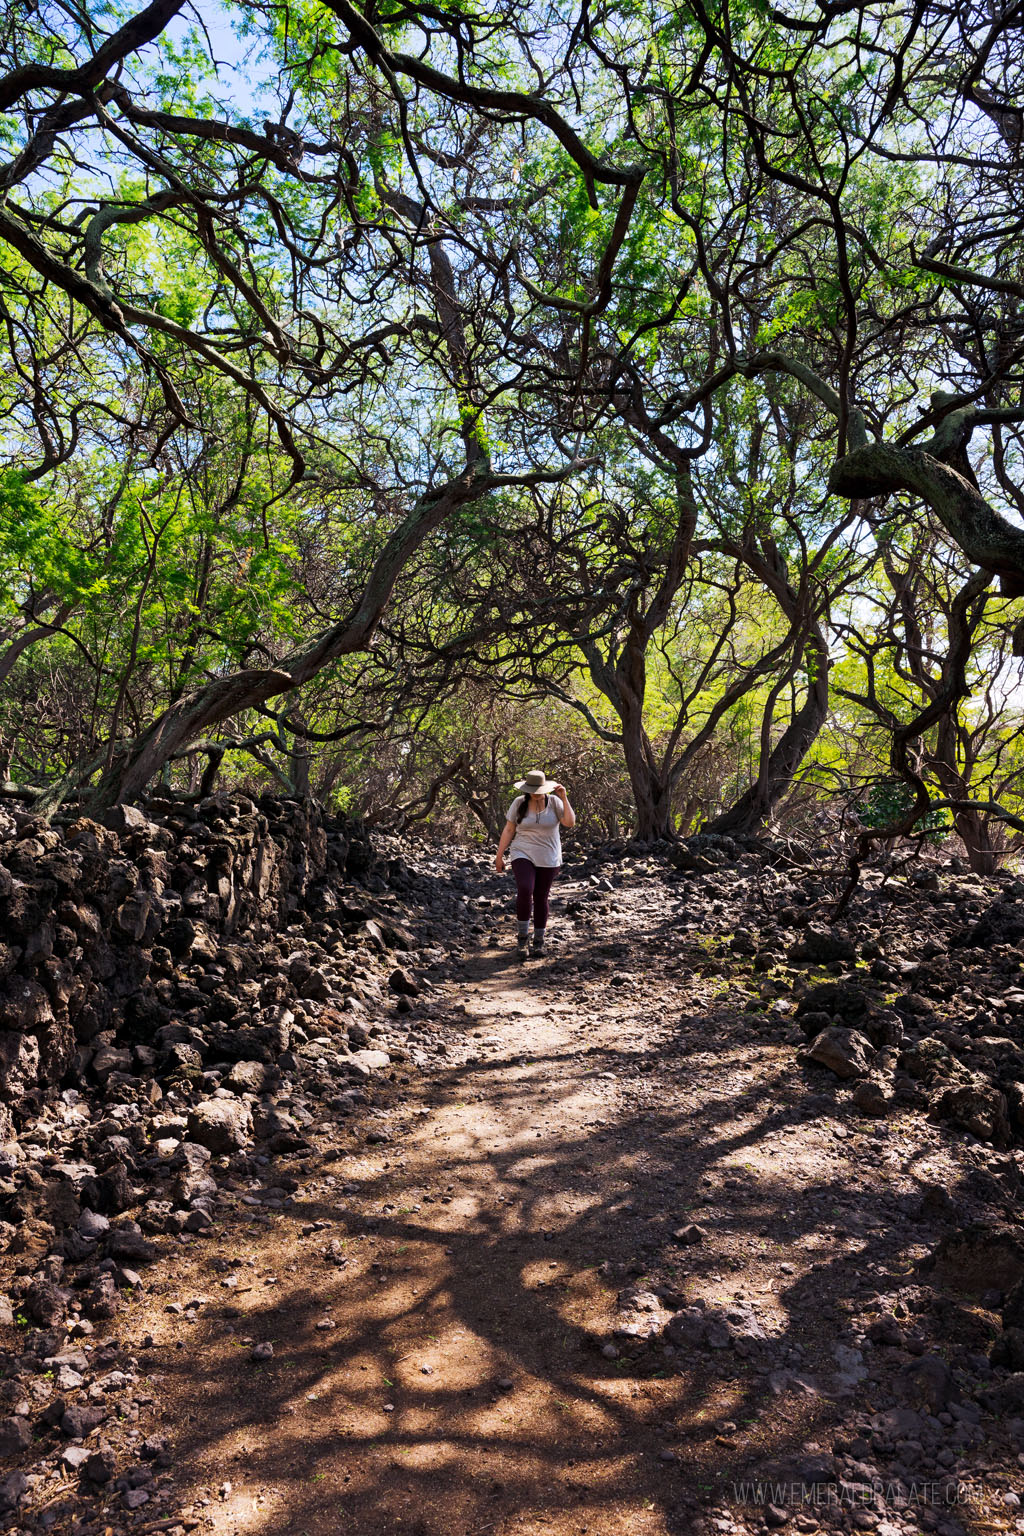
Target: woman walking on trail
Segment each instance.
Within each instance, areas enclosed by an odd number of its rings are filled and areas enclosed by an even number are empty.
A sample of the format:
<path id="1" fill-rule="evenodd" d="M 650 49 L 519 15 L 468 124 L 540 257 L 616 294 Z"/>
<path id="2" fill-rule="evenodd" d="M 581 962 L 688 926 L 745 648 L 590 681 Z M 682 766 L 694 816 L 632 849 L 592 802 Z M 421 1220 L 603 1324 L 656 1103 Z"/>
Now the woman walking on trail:
<path id="1" fill-rule="evenodd" d="M 509 807 L 497 851 L 495 866 L 498 873 L 504 873 L 506 851 L 509 855 L 517 889 L 517 951 L 520 958 L 526 958 L 529 926 L 532 905 L 534 928 L 532 951 L 534 955 L 542 954 L 549 911 L 548 897 L 562 860 L 559 826 L 573 828 L 576 818 L 563 786 L 551 780 L 541 770 L 531 770 L 516 787 L 521 792 Z"/>

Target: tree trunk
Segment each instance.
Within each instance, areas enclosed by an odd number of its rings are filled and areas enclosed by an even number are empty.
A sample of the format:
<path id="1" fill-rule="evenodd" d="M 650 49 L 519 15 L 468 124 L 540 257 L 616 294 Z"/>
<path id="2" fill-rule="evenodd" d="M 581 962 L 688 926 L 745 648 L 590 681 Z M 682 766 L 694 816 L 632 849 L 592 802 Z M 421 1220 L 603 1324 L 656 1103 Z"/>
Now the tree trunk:
<path id="1" fill-rule="evenodd" d="M 649 841 L 672 837 L 671 786 L 656 771 L 645 748 L 642 724 L 638 713 L 627 709 L 622 717 L 624 758 L 631 786 L 636 813 L 636 835 L 640 840 Z"/>
<path id="2" fill-rule="evenodd" d="M 816 625 L 808 645 L 808 682 L 806 698 L 774 748 L 769 752 L 762 751 L 757 779 L 732 806 L 711 821 L 705 831 L 724 834 L 751 834 L 767 820 L 790 787 L 801 765 L 827 718 L 829 695 L 829 658 L 826 641 Z"/>
<path id="3" fill-rule="evenodd" d="M 973 873 L 984 876 L 991 876 L 997 873 L 1002 862 L 1001 853 L 993 843 L 991 820 L 974 810 L 954 811 L 954 824 L 956 832 L 964 847 L 970 868 Z"/>
<path id="4" fill-rule="evenodd" d="M 621 723 L 623 753 L 636 811 L 636 836 L 645 842 L 672 837 L 671 813 L 672 779 L 658 771 L 653 751 L 645 730 L 643 716 L 646 693 L 646 635 L 638 622 L 624 645 L 614 671 L 614 690 L 604 689 L 614 704 Z"/>
<path id="5" fill-rule="evenodd" d="M 987 604 L 987 594 L 979 589 L 979 578 L 976 573 L 958 593 L 948 616 L 948 648 L 941 680 L 950 695 L 947 709 L 936 725 L 934 749 L 928 758 L 945 796 L 951 800 L 971 801 L 974 797 L 972 782 L 977 760 L 970 733 L 960 731 L 959 707 L 968 693 L 964 667 Z M 953 812 L 954 829 L 962 842 L 972 873 L 988 876 L 997 872 L 1000 860 L 992 839 L 992 826 L 989 818 L 975 808 L 966 806 Z M 959 657 L 963 657 L 963 665 L 956 665 Z"/>

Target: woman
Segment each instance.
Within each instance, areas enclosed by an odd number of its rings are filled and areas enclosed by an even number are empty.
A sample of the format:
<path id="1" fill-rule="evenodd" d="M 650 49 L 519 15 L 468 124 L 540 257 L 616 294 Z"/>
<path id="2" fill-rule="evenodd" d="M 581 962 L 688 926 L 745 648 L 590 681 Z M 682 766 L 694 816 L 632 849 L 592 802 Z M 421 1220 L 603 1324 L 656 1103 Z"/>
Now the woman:
<path id="1" fill-rule="evenodd" d="M 573 828 L 576 818 L 563 786 L 551 780 L 540 770 L 531 770 L 516 787 L 521 793 L 508 809 L 506 823 L 500 838 L 495 863 L 497 873 L 503 873 L 508 851 L 517 888 L 517 951 L 520 958 L 526 958 L 531 905 L 534 922 L 532 949 L 534 955 L 542 954 L 549 911 L 548 899 L 551 887 L 562 862 L 559 826 Z"/>

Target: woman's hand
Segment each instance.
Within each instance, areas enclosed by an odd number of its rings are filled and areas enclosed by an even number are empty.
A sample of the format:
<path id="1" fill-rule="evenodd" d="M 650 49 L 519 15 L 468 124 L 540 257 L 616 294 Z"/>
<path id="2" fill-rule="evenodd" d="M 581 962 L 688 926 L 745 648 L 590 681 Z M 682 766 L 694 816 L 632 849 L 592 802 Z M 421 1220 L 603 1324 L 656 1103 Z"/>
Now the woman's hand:
<path id="1" fill-rule="evenodd" d="M 555 796 L 559 797 L 563 805 L 563 813 L 559 819 L 562 826 L 570 830 L 575 824 L 575 814 L 569 802 L 567 794 L 562 783 L 557 783 L 552 792 Z"/>
<path id="2" fill-rule="evenodd" d="M 504 873 L 505 867 L 504 853 L 499 851 L 496 856 L 495 863 L 496 872 L 500 874 Z"/>

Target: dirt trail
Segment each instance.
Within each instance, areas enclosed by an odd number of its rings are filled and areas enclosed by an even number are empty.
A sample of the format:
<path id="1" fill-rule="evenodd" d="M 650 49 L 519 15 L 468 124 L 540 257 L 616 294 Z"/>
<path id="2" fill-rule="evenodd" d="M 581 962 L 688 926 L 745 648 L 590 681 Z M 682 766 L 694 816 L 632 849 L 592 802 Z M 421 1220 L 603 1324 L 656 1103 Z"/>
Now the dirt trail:
<path id="1" fill-rule="evenodd" d="M 307 1184 L 297 1207 L 254 1247 L 251 1289 L 233 1293 L 238 1319 L 218 1320 L 216 1297 L 201 1309 L 183 1359 L 172 1354 L 164 1390 L 193 1392 L 192 1425 L 175 1431 L 178 1467 L 187 1460 L 195 1493 L 213 1499 L 203 1512 L 217 1531 L 382 1533 L 599 1532 L 603 1536 L 657 1536 L 679 1498 L 679 1466 L 661 1459 L 653 1425 L 685 1403 L 682 1378 L 648 1380 L 601 1355 L 597 1340 L 609 1330 L 617 1288 L 597 1268 L 616 1245 L 606 1230 L 610 1210 L 630 1199 L 632 1149 L 620 1149 L 611 1165 L 595 1171 L 593 1135 L 615 1092 L 602 1052 L 616 1045 L 616 1024 L 584 1025 L 547 969 L 492 949 L 471 960 L 453 997 L 480 1054 L 442 1081 L 428 1077 L 388 1122 L 389 1142 L 355 1147 L 330 1168 L 336 1187 Z M 273 1341 L 275 1356 L 262 1367 L 249 1362 L 247 1339 Z M 180 1320 L 170 1318 L 154 1339 L 159 1353 L 173 1348 Z M 345 1243 L 342 1266 L 320 1260 L 327 1241 Z M 296 1234 L 315 1220 L 331 1224 L 304 1238 Z"/>
<path id="2" fill-rule="evenodd" d="M 984 1368 L 991 1318 L 917 1286 L 914 1267 L 941 1235 L 978 1214 L 999 1215 L 1003 1154 L 954 1142 L 914 1110 L 871 1122 L 797 1063 L 787 1016 L 759 1009 L 749 970 L 726 968 L 686 917 L 687 892 L 652 881 L 590 918 L 566 881 L 556 947 L 544 961 L 522 963 L 479 922 L 466 957 L 416 1005 L 415 1017 L 449 1043 L 448 1068 L 376 1077 L 358 1114 L 313 1128 L 310 1152 L 266 1163 L 260 1177 L 222 1173 L 217 1220 L 208 1231 L 169 1246 L 115 1324 L 116 1346 L 139 1373 L 127 1420 L 95 1430 L 88 1444 L 111 1443 L 119 1474 L 149 1455 L 145 1504 L 128 1514 L 124 1485 L 88 1492 L 71 1478 L 41 1497 L 32 1527 L 70 1536 L 201 1531 L 234 1536 L 651 1536 L 835 1529 L 962 1536 L 970 1510 L 949 1508 L 945 1483 L 922 1514 L 905 1493 L 913 1479 L 980 1478 L 995 1427 L 976 1410 L 929 1415 L 900 1382 L 952 1345 L 963 1395 Z M 736 1491 L 748 1476 L 788 1478 L 792 1487 L 888 1481 L 885 1498 L 771 1508 Z M 1012 1444 L 1003 1437 L 990 1482 L 995 1499 L 1012 1486 Z M 904 1413 L 900 1440 L 885 1415 Z"/>

